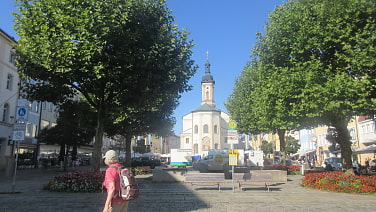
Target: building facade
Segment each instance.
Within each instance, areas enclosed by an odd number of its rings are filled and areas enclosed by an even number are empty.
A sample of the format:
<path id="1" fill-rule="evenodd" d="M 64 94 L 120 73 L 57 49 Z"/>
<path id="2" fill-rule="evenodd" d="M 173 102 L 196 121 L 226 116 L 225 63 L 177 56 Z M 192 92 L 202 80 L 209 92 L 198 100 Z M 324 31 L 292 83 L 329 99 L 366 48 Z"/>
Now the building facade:
<path id="1" fill-rule="evenodd" d="M 15 122 L 15 118 L 17 102 L 19 94 L 19 77 L 15 63 L 15 59 L 14 50 L 12 46 L 16 42 L 14 38 L 10 36 L 2 30 L 0 28 L 0 170 L 4 170 L 10 161 L 13 146 L 11 145 L 11 141 L 13 129 L 13 126 Z"/>
<path id="2" fill-rule="evenodd" d="M 202 95 L 201 105 L 196 109 L 184 116 L 183 117 L 183 130 L 180 136 L 180 148 L 191 149 L 195 155 L 201 154 L 210 149 L 230 149 L 230 144 L 227 143 L 228 123 L 230 120 L 229 115 L 219 109 L 215 108 L 214 93 L 214 88 L 215 82 L 210 71 L 210 64 L 207 58 L 205 66 L 205 72 L 202 78 L 201 85 Z"/>

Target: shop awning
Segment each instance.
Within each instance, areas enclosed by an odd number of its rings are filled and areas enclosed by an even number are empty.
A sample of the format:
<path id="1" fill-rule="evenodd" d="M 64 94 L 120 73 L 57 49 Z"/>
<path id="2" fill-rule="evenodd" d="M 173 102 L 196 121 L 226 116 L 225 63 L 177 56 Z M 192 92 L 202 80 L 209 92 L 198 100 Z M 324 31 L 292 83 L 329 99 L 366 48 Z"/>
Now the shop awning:
<path id="1" fill-rule="evenodd" d="M 353 153 L 360 154 L 375 153 L 376 153 L 376 146 L 374 143 L 373 145 L 363 148 L 356 150 L 353 151 Z"/>

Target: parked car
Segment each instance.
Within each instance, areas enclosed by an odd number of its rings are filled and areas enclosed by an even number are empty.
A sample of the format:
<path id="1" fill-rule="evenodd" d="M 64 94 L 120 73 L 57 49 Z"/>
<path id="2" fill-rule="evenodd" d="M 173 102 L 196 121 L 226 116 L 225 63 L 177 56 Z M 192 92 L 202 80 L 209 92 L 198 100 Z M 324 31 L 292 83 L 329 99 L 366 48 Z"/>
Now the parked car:
<path id="1" fill-rule="evenodd" d="M 342 169 L 342 163 L 341 158 L 335 157 L 330 157 L 325 159 L 324 160 L 323 167 L 325 166 L 325 162 L 330 163 L 334 170 L 338 170 Z"/>
<path id="2" fill-rule="evenodd" d="M 298 161 L 290 160 L 286 160 L 286 165 L 295 165 L 300 166 L 301 165 Z"/>
<path id="3" fill-rule="evenodd" d="M 133 167 L 144 166 L 150 166 L 151 169 L 153 169 L 157 166 L 160 166 L 161 164 L 160 160 L 158 159 L 151 159 L 148 157 L 139 157 L 135 158 L 132 158 L 131 162 L 131 166 Z"/>
<path id="4" fill-rule="evenodd" d="M 342 168 L 342 162 L 341 158 L 335 157 L 330 157 L 325 159 L 324 158 L 324 162 L 322 166 L 325 167 L 325 162 L 327 162 L 332 165 L 333 169 L 336 170 L 341 170 Z M 357 163 L 353 163 L 352 166 L 353 166 L 353 170 L 355 174 L 359 175 L 360 173 L 359 165 Z"/>

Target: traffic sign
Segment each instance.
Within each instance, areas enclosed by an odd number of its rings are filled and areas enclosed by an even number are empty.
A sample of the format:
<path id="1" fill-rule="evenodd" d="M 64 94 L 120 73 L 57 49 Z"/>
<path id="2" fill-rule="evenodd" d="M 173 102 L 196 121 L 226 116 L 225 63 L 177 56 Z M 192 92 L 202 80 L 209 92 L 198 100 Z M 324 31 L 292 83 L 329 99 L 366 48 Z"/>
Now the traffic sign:
<path id="1" fill-rule="evenodd" d="M 16 132 L 16 130 L 21 130 L 25 131 L 26 129 L 26 123 L 15 123 L 13 128 Z"/>
<path id="2" fill-rule="evenodd" d="M 238 136 L 237 130 L 227 130 L 227 135 L 230 136 Z"/>
<path id="3" fill-rule="evenodd" d="M 233 120 L 231 121 L 229 121 L 228 126 L 229 129 L 231 129 L 235 130 L 237 126 L 237 122 Z"/>
<path id="4" fill-rule="evenodd" d="M 16 123 L 14 124 L 12 140 L 17 141 L 24 141 L 25 137 L 26 124 L 24 123 Z"/>
<path id="5" fill-rule="evenodd" d="M 237 166 L 238 164 L 237 154 L 229 154 L 229 165 L 232 166 Z"/>
<path id="6" fill-rule="evenodd" d="M 16 116 L 16 121 L 27 121 L 28 119 L 28 108 L 24 106 L 19 106 L 17 107 Z"/>
<path id="7" fill-rule="evenodd" d="M 238 144 L 239 140 L 238 142 L 238 136 L 228 136 L 227 143 L 230 144 Z"/>
<path id="8" fill-rule="evenodd" d="M 12 140 L 15 141 L 24 141 L 25 137 L 25 131 L 13 131 L 13 135 Z"/>
<path id="9" fill-rule="evenodd" d="M 18 99 L 17 106 L 24 106 L 24 107 L 28 106 L 28 102 L 29 103 L 26 99 Z"/>

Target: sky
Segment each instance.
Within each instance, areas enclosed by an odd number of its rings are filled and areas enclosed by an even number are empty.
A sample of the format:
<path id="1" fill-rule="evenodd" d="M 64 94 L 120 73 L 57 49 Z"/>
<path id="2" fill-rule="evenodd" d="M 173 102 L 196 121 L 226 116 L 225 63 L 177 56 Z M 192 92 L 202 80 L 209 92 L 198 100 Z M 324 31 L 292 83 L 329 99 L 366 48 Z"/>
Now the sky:
<path id="1" fill-rule="evenodd" d="M 206 52 L 208 52 L 208 59 L 211 65 L 211 73 L 215 79 L 214 96 L 216 107 L 227 113 L 225 103 L 232 92 L 234 84 L 237 78 L 250 59 L 250 52 L 256 42 L 256 32 L 263 32 L 264 26 L 267 20 L 269 12 L 273 11 L 275 7 L 283 2 L 282 0 L 167 0 L 166 3 L 180 29 L 185 28 L 190 33 L 189 38 L 195 46 L 191 49 L 193 53 L 192 58 L 199 67 L 195 75 L 190 79 L 189 84 L 193 86 L 193 90 L 183 93 L 179 101 L 179 105 L 174 112 L 176 120 L 176 124 L 173 129 L 176 135 L 180 135 L 182 128 L 182 117 L 199 107 L 201 103 L 201 79 L 205 72 Z M 0 28 L 12 37 L 18 38 L 13 28 L 13 18 L 12 11 L 16 11 L 14 4 L 14 0 L 0 0 Z"/>

